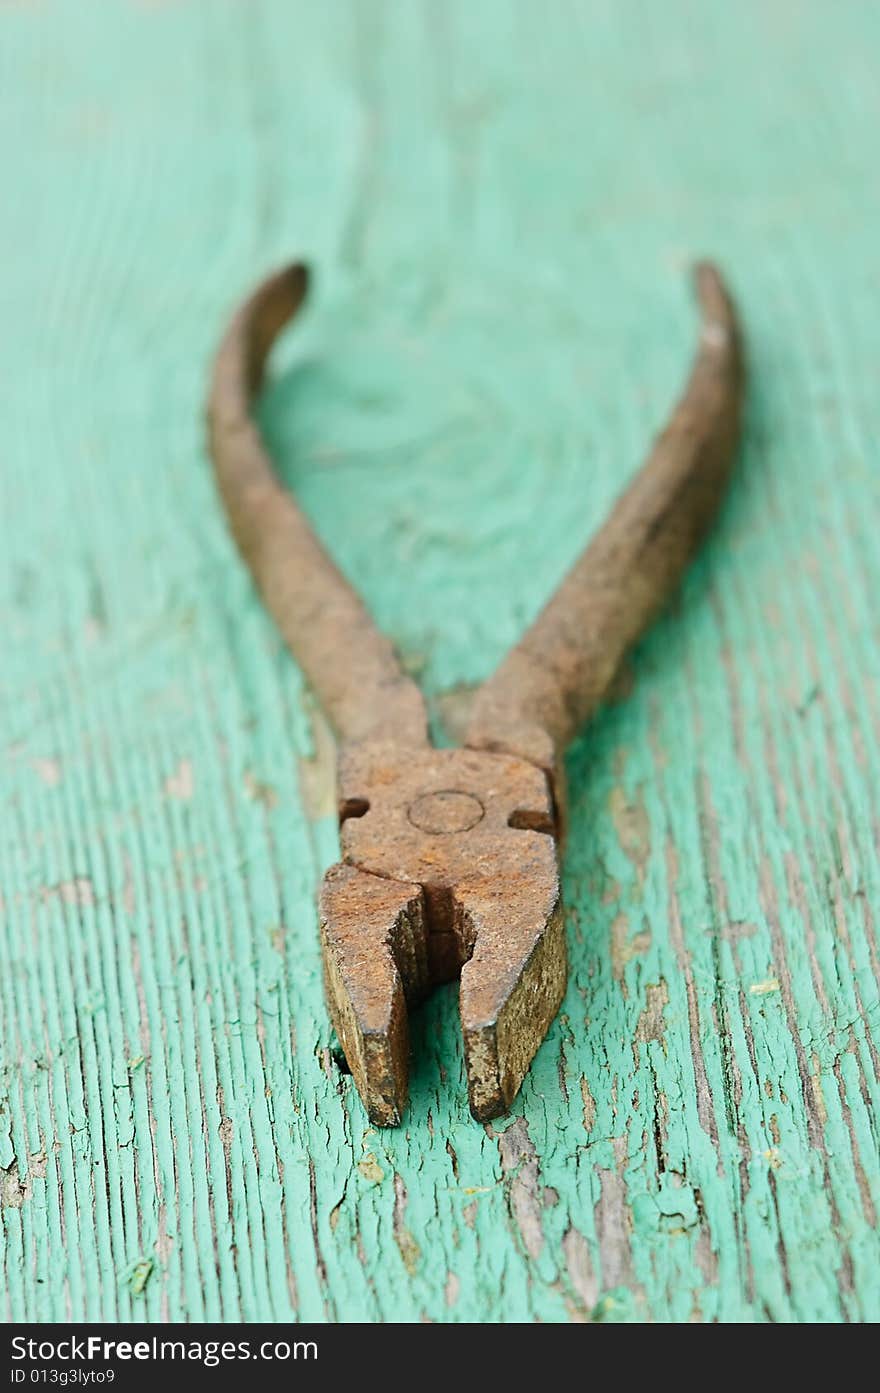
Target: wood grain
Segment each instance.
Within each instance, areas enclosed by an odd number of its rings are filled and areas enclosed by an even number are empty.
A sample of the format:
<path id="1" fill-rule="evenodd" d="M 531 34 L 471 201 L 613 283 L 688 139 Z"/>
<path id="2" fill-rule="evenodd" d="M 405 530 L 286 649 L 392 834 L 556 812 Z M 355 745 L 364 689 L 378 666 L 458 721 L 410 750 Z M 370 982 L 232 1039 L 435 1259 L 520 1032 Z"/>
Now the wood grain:
<path id="1" fill-rule="evenodd" d="M 5 4 L 0 84 L 7 201 L 0 226 L 2 457 L 0 820 L 0 1312 L 13 1319 L 856 1320 L 880 1317 L 878 1244 L 880 635 L 877 627 L 880 410 L 876 155 L 878 8 L 870 5 L 560 3 L 131 3 Z M 295 254 L 317 264 L 317 302 L 283 349 L 264 424 L 316 526 L 442 712 L 454 712 L 535 614 L 641 457 L 681 380 L 694 333 L 684 269 L 706 253 L 731 276 L 748 334 L 751 374 L 744 450 L 728 507 L 678 603 L 633 659 L 631 693 L 604 712 L 569 757 L 571 824 L 565 867 L 572 971 L 568 998 L 508 1122 L 480 1128 L 469 1119 L 452 989 L 416 1015 L 412 1106 L 402 1129 L 373 1132 L 334 1054 L 321 994 L 313 892 L 335 849 L 326 736 L 224 533 L 199 419 L 211 350 L 230 307 L 259 273 Z"/>

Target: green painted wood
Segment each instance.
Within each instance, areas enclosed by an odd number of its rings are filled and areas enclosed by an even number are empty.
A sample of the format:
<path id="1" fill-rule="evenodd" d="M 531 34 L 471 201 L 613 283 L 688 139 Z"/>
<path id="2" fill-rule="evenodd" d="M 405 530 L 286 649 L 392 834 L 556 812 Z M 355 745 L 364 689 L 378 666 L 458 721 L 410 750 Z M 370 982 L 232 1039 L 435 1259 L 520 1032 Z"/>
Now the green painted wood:
<path id="1" fill-rule="evenodd" d="M 3 546 L 0 555 L 2 829 L 0 977 L 0 1311 L 13 1318 L 848 1320 L 879 1317 L 877 1205 L 880 672 L 877 438 L 880 426 L 876 147 L 880 13 L 876 5 L 529 3 L 67 3 L 3 5 L 0 89 L 5 195 L 0 231 Z M 321 995 L 313 893 L 335 848 L 327 754 L 301 685 L 226 538 L 204 451 L 201 410 L 210 351 L 230 306 L 255 277 L 294 252 L 315 261 L 319 288 L 307 321 L 283 344 L 265 423 L 312 518 L 448 719 L 532 617 L 638 461 L 679 385 L 695 334 L 683 273 L 693 254 L 714 254 L 731 275 L 747 326 L 752 369 L 745 443 L 729 507 L 675 608 L 633 659 L 631 693 L 606 711 L 570 756 L 571 832 L 564 869 L 573 972 L 565 1005 L 507 1122 L 478 1128 L 467 1113 L 452 988 L 416 1016 L 412 1108 L 399 1131 L 374 1132 L 334 1057 Z"/>

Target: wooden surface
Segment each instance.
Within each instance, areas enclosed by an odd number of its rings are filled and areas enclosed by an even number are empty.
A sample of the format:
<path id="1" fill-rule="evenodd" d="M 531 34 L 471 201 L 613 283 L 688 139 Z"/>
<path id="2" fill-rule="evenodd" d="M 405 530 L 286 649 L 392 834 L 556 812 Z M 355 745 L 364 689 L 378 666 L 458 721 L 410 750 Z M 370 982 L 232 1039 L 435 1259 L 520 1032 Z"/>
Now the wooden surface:
<path id="1" fill-rule="evenodd" d="M 880 9 L 875 4 L 402 2 L 8 3 L 0 8 L 4 213 L 0 225 L 2 400 L 0 987 L 0 1312 L 15 1318 L 535 1320 L 850 1320 L 880 1316 L 878 954 L 880 266 L 877 256 Z M 679 387 L 695 333 L 684 270 L 694 254 L 715 255 L 736 287 L 752 366 L 745 445 L 729 506 L 679 602 L 634 658 L 630 686 L 570 753 L 571 831 L 565 863 L 572 982 L 562 1011 L 507 1122 L 482 1129 L 468 1116 L 452 987 L 416 1016 L 412 1105 L 402 1129 L 374 1132 L 332 1052 L 320 981 L 313 893 L 336 847 L 328 756 L 301 685 L 227 540 L 205 457 L 201 413 L 209 354 L 231 305 L 255 277 L 293 253 L 314 261 L 319 288 L 307 321 L 282 346 L 265 422 L 308 511 L 449 722 L 535 612 L 632 470 Z"/>

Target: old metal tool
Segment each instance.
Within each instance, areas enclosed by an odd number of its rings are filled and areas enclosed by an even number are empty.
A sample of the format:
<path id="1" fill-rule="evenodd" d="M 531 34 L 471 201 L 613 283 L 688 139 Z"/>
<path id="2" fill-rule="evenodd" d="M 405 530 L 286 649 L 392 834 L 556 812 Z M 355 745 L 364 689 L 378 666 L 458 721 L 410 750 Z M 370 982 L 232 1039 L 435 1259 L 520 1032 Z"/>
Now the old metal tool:
<path id="1" fill-rule="evenodd" d="M 276 476 L 251 412 L 271 344 L 305 298 L 307 269 L 295 264 L 266 280 L 236 313 L 217 353 L 208 407 L 211 454 L 232 532 L 271 613 L 314 688 L 339 739 L 338 788 L 342 860 L 326 873 L 319 899 L 325 982 L 330 1014 L 369 1117 L 378 1126 L 398 1123 L 407 1098 L 408 1007 L 439 983 L 460 975 L 460 1010 L 471 1112 L 479 1120 L 491 1119 L 508 1108 L 562 1000 L 568 972 L 557 862 L 563 810 L 562 759 L 566 745 L 606 694 L 625 652 L 663 604 L 716 511 L 733 460 L 745 374 L 735 309 L 716 268 L 701 263 L 694 274 L 703 321 L 697 354 L 683 396 L 645 464 L 533 625 L 476 695 L 463 748 L 437 750 L 429 743 L 424 699 Z"/>

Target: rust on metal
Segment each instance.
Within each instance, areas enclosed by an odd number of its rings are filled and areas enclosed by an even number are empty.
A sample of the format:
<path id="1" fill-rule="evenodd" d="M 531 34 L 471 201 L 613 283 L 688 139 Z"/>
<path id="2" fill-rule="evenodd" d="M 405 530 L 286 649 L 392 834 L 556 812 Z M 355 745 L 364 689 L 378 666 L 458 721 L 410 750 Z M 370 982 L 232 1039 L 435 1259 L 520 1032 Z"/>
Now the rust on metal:
<path id="1" fill-rule="evenodd" d="M 378 631 L 358 595 L 342 576 L 276 474 L 249 408 L 261 385 L 267 354 L 277 335 L 297 311 L 306 294 L 308 279 L 306 267 L 295 263 L 262 283 L 234 316 L 216 358 L 208 408 L 209 441 L 217 482 L 236 542 L 282 634 L 315 689 L 338 736 L 349 741 L 387 732 L 403 744 L 426 744 L 427 722 L 423 697 L 414 682 L 403 673 L 389 640 Z"/>
<path id="2" fill-rule="evenodd" d="M 744 382 L 744 360 L 735 309 L 716 268 L 699 262 L 693 275 L 703 319 L 698 348 L 685 391 L 644 465 L 529 630 L 477 694 L 466 738 L 467 745 L 516 753 L 551 771 L 560 767 L 562 751 L 606 695 L 624 655 L 666 601 L 715 514 L 731 470 L 738 433 Z"/>
<path id="3" fill-rule="evenodd" d="M 566 966 L 551 794 L 545 774 L 532 764 L 514 757 L 464 749 L 403 749 L 393 742 L 366 742 L 343 750 L 339 767 L 341 843 L 346 875 L 325 881 L 321 905 L 325 958 L 336 965 L 326 978 L 331 1009 L 349 1064 L 374 1121 L 398 1121 L 406 1094 L 398 1089 L 399 1071 L 385 1060 L 373 1077 L 365 1064 L 377 1038 L 389 1039 L 403 1027 L 396 1024 L 400 995 L 412 1001 L 436 984 L 461 976 L 460 1011 L 471 1109 L 476 1117 L 488 1120 L 508 1107 L 556 1011 L 565 988 Z M 375 920 L 369 949 L 358 921 L 357 895 L 373 905 L 383 895 L 384 925 Z"/>
<path id="4" fill-rule="evenodd" d="M 461 976 L 460 1011 L 470 1106 L 475 1118 L 487 1120 L 507 1110 L 562 1000 L 568 974 L 557 861 L 562 812 L 562 756 L 566 745 L 606 695 L 626 651 L 665 602 L 714 516 L 730 471 L 738 435 L 744 379 L 743 353 L 734 307 L 717 270 L 703 263 L 695 271 L 703 324 L 695 361 L 682 398 L 639 474 L 526 634 L 477 694 L 463 748 L 437 750 L 429 744 L 424 698 L 278 479 L 250 411 L 272 342 L 305 298 L 306 268 L 296 264 L 264 282 L 236 314 L 217 354 L 208 407 L 210 450 L 231 530 L 272 615 L 320 699 L 339 741 L 338 790 L 342 861 L 326 873 L 320 894 L 320 918 L 326 994 L 331 1017 L 370 1119 L 379 1126 L 398 1123 L 406 1103 L 409 1053 L 408 1009 L 439 983 Z"/>

